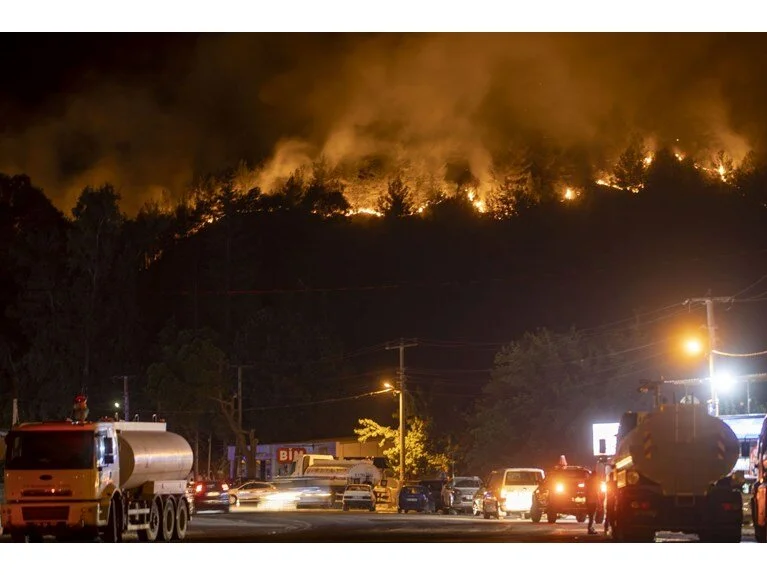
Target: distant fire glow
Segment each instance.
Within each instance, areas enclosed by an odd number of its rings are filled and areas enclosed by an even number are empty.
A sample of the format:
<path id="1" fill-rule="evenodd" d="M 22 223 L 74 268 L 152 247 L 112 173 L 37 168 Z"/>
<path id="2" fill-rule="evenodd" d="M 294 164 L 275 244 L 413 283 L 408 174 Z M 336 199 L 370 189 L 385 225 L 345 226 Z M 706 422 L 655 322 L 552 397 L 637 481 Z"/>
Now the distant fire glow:
<path id="1" fill-rule="evenodd" d="M 570 188 L 566 188 L 564 195 L 564 196 L 566 200 L 571 200 L 575 199 L 576 195 L 576 193 Z"/>

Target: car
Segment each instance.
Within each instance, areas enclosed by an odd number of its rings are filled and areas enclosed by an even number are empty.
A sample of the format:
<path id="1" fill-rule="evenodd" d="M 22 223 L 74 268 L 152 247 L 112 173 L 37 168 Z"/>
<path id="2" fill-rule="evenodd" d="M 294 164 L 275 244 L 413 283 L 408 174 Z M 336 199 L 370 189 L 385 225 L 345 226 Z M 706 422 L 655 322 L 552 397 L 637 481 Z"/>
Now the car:
<path id="1" fill-rule="evenodd" d="M 406 484 L 399 490 L 397 512 L 400 513 L 406 513 L 410 511 L 429 513 L 435 511 L 435 503 L 431 492 L 426 486 L 418 484 Z"/>
<path id="2" fill-rule="evenodd" d="M 366 509 L 372 512 L 376 512 L 376 499 L 372 487 L 368 484 L 349 484 L 343 494 L 342 505 L 342 510 L 347 511 L 352 508 L 359 508 Z"/>
<path id="3" fill-rule="evenodd" d="M 474 496 L 483 484 L 480 478 L 476 476 L 466 477 L 453 477 L 445 486 L 442 493 L 443 509 L 449 513 L 470 513 L 472 510 L 472 505 Z"/>
<path id="4" fill-rule="evenodd" d="M 276 486 L 271 483 L 259 481 L 248 481 L 237 487 L 229 489 L 230 504 L 235 506 L 248 505 L 246 504 L 255 505 L 259 504 L 264 496 L 277 490 Z"/>
<path id="5" fill-rule="evenodd" d="M 476 515 L 481 514 L 486 518 L 516 515 L 524 518 L 529 517 L 532 505 L 533 493 L 544 479 L 545 475 L 544 470 L 537 468 L 507 468 L 493 471 L 488 478 L 485 492 L 474 498 L 473 510 Z"/>
<path id="6" fill-rule="evenodd" d="M 296 509 L 308 509 L 312 508 L 329 509 L 333 507 L 335 497 L 333 492 L 329 487 L 319 486 L 306 486 L 301 488 L 296 489 L 297 493 L 295 501 Z"/>
<path id="7" fill-rule="evenodd" d="M 530 513 L 532 521 L 537 524 L 545 513 L 548 523 L 555 523 L 560 515 L 574 515 L 578 522 L 583 522 L 587 519 L 586 487 L 592 473 L 588 468 L 577 466 L 558 466 L 551 470 L 533 494 L 533 499 Z"/>
<path id="8" fill-rule="evenodd" d="M 193 497 L 195 512 L 202 511 L 220 511 L 226 513 L 230 511 L 229 487 L 227 483 L 219 480 L 205 480 L 195 482 L 194 487 L 194 495 Z"/>

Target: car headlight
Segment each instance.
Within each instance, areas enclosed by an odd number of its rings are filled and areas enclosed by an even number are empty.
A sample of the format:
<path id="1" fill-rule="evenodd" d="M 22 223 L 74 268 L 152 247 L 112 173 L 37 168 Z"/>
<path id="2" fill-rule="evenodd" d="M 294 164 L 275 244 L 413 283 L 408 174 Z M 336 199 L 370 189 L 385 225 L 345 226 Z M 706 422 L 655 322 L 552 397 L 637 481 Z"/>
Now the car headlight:
<path id="1" fill-rule="evenodd" d="M 564 484 L 560 483 L 557 483 L 555 486 L 555 492 L 558 493 L 564 493 L 565 489 L 565 488 Z"/>
<path id="2" fill-rule="evenodd" d="M 607 491 L 607 485 L 605 481 L 602 481 L 600 484 L 600 490 L 602 493 L 606 493 Z"/>

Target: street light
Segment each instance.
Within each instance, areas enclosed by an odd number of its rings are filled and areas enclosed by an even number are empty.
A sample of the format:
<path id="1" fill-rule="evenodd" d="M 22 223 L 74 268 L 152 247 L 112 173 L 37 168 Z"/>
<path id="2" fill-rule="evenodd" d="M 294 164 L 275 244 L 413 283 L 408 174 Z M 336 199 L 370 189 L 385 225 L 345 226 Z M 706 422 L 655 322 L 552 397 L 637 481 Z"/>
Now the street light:
<path id="1" fill-rule="evenodd" d="M 731 390 L 735 382 L 735 380 L 732 375 L 726 372 L 720 372 L 713 377 L 713 385 L 717 391 L 727 392 Z"/>
<path id="2" fill-rule="evenodd" d="M 689 339 L 684 342 L 684 347 L 686 352 L 690 355 L 696 356 L 701 354 L 703 351 L 703 346 L 702 342 L 698 339 Z"/>
<path id="3" fill-rule="evenodd" d="M 115 414 L 114 420 L 119 420 L 119 412 L 116 410 L 119 410 L 120 405 L 119 402 L 114 402 Z"/>
<path id="4" fill-rule="evenodd" d="M 405 435 L 404 396 L 401 389 L 397 389 L 389 382 L 384 382 L 383 385 L 385 389 L 390 390 L 394 393 L 399 395 L 399 429 L 400 451 L 400 484 L 404 483 L 405 472 L 404 474 L 405 458 Z"/>

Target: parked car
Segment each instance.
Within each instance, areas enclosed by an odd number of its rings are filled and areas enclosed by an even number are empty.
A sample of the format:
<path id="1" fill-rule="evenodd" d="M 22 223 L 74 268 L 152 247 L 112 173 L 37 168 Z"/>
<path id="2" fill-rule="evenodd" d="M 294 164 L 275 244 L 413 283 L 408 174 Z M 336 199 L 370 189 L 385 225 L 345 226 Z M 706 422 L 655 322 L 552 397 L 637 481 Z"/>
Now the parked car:
<path id="1" fill-rule="evenodd" d="M 259 481 L 248 481 L 237 487 L 229 489 L 230 504 L 236 506 L 251 504 L 251 505 L 260 503 L 263 497 L 268 494 L 277 491 L 276 486 L 271 483 Z"/>
<path id="2" fill-rule="evenodd" d="M 534 493 L 531 511 L 531 520 L 537 524 L 545 512 L 548 523 L 555 523 L 559 515 L 574 515 L 579 523 L 587 519 L 586 488 L 591 472 L 588 468 L 577 466 L 559 466 L 550 471 L 543 482 Z"/>
<path id="3" fill-rule="evenodd" d="M 349 484 L 343 494 L 342 507 L 343 511 L 347 511 L 352 508 L 359 508 L 366 509 L 372 512 L 376 512 L 376 504 L 375 495 L 372 487 L 368 484 Z"/>
<path id="4" fill-rule="evenodd" d="M 404 485 L 400 490 L 398 498 L 398 513 L 406 513 L 409 511 L 423 512 L 427 513 L 434 512 L 436 508 L 433 496 L 428 487 L 420 484 L 412 485 Z"/>
<path id="5" fill-rule="evenodd" d="M 481 514 L 486 518 L 516 515 L 526 518 L 530 516 L 533 498 L 533 494 L 544 479 L 545 475 L 543 469 L 533 468 L 507 468 L 493 471 L 488 478 L 488 486 L 479 499 L 480 504 L 478 513 L 476 505 L 474 506 L 475 514 Z"/>
<path id="6" fill-rule="evenodd" d="M 470 477 L 454 477 L 447 483 L 443 489 L 442 496 L 443 507 L 446 512 L 453 513 L 470 513 L 472 510 L 473 499 L 478 490 L 482 488 L 483 484 L 480 478 L 476 476 Z"/>
<path id="7" fill-rule="evenodd" d="M 194 503 L 195 511 L 220 511 L 226 513 L 230 511 L 229 487 L 226 482 L 214 480 L 196 482 L 194 488 Z"/>

